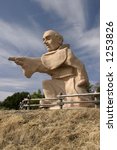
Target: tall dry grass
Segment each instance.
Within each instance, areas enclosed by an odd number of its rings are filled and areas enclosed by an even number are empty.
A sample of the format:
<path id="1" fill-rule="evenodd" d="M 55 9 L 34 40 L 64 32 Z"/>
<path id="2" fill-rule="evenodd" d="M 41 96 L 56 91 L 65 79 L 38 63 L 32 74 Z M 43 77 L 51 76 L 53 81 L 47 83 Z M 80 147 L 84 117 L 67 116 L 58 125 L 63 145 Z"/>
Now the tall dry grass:
<path id="1" fill-rule="evenodd" d="M 0 150 L 99 150 L 99 109 L 87 108 L 81 108 L 83 109 L 71 110 L 34 110 L 12 111 L 0 111 Z"/>

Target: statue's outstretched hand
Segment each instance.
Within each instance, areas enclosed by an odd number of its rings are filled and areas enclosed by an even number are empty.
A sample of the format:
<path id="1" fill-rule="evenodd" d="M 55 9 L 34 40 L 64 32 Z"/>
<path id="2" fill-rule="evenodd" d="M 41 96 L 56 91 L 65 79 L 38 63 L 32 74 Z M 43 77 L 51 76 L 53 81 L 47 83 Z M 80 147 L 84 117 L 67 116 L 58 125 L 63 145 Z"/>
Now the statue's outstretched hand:
<path id="1" fill-rule="evenodd" d="M 9 57 L 8 60 L 13 61 L 18 65 L 20 65 L 22 67 L 24 75 L 28 78 L 30 78 L 34 72 L 36 72 L 38 67 L 38 63 L 37 63 L 36 59 L 35 59 L 28 57 Z"/>
<path id="2" fill-rule="evenodd" d="M 25 59 L 25 57 L 9 57 L 8 60 L 13 61 L 18 65 L 19 65 L 23 67 L 23 63 Z"/>

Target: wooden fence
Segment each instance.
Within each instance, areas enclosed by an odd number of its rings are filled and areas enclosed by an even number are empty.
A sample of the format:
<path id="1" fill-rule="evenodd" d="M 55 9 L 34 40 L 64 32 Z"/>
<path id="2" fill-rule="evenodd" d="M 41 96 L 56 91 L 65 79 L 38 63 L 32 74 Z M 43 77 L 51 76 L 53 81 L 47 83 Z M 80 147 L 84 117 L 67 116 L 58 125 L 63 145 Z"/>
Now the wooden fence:
<path id="1" fill-rule="evenodd" d="M 26 98 L 20 102 L 20 109 L 30 109 L 35 107 L 40 109 L 43 108 L 48 108 L 56 106 L 59 106 L 61 110 L 62 108 L 63 110 L 63 106 L 66 104 L 82 103 L 94 103 L 96 109 L 97 108 L 98 108 L 100 104 L 100 93 L 84 93 L 80 94 L 76 94 L 62 95 L 63 94 L 57 95 L 57 98 L 48 98 L 50 99 L 45 98 L 39 98 L 31 99 L 30 96 L 27 98 Z M 87 101 L 66 101 L 64 100 L 66 96 L 67 97 L 79 97 L 81 96 L 89 96 L 93 97 L 93 100 Z M 54 100 L 54 103 L 56 99 L 56 103 L 48 104 L 41 104 L 40 102 L 44 100 L 48 100 L 49 102 L 49 99 L 52 103 L 52 100 Z M 34 101 L 38 101 L 38 104 L 31 104 L 32 102 L 34 103 Z"/>

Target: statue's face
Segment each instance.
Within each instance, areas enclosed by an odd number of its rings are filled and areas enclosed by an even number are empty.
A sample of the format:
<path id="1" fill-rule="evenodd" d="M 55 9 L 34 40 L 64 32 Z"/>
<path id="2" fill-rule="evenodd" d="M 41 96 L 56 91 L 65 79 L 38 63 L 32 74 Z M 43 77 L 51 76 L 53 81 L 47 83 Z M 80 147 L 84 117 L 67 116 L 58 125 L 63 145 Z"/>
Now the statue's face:
<path id="1" fill-rule="evenodd" d="M 58 37 L 59 36 L 56 36 L 54 32 L 48 31 L 44 33 L 43 37 L 43 41 L 46 46 L 47 50 L 50 51 L 58 49 L 61 44 L 60 45 L 60 41 Z"/>

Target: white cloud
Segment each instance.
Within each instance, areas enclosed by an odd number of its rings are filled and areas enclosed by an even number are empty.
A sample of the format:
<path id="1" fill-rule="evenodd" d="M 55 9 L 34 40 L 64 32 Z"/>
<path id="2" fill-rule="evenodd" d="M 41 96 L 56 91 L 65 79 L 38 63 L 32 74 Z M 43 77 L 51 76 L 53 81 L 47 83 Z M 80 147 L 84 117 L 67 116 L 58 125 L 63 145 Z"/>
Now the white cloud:
<path id="1" fill-rule="evenodd" d="M 45 80 L 51 77 L 47 76 L 49 75 L 43 74 L 37 74 L 33 75 L 30 79 L 25 78 L 22 74 L 22 79 L 20 76 L 18 79 L 14 78 L 8 78 L 10 77 L 4 78 L 0 78 L 0 101 L 3 100 L 9 96 L 10 96 L 15 93 L 17 92 L 21 92 L 24 91 L 32 93 L 38 90 L 38 89 L 42 90 L 42 80 Z"/>
<path id="2" fill-rule="evenodd" d="M 95 28 L 94 28 L 88 31 L 83 33 L 83 34 L 79 40 L 78 42 L 79 48 L 87 48 L 87 49 L 91 54 L 93 51 L 93 54 L 98 56 L 99 58 L 100 46 L 100 32 L 99 27 Z"/>
<path id="3" fill-rule="evenodd" d="M 38 31 L 38 35 L 35 30 L 31 29 L 29 29 L 20 25 L 15 24 L 4 21 L 0 19 L 0 42 L 1 40 L 0 45 L 0 53 L 3 55 L 7 53 L 8 56 L 13 50 L 12 51 L 13 47 L 17 50 L 16 51 L 23 53 L 22 52 L 22 51 L 26 52 L 27 51 L 34 50 L 32 51 L 37 51 L 42 50 L 43 45 L 42 42 L 40 34 L 41 33 L 41 29 L 40 28 L 40 33 Z M 7 47 L 6 45 L 7 42 Z"/>
<path id="4" fill-rule="evenodd" d="M 86 31 L 87 21 L 87 17 L 88 13 L 87 8 L 88 8 L 85 2 L 81 0 L 72 0 L 74 1 L 68 0 L 60 0 L 56 1 L 50 0 L 31 0 L 35 2 L 36 2 L 40 5 L 41 5 L 44 10 L 51 13 L 51 12 L 55 13 L 60 17 L 65 20 L 63 20 L 63 24 L 67 26 L 72 25 L 63 31 L 64 35 L 64 37 L 66 40 L 67 41 L 71 41 L 71 44 L 77 49 L 81 48 L 85 49 L 83 50 L 84 56 L 87 52 L 90 54 L 95 57 L 99 57 L 99 48 L 100 42 L 99 27 L 95 27 L 90 29 L 91 30 Z M 99 18 L 98 19 L 99 21 Z M 97 22 L 98 24 L 98 21 Z"/>
<path id="5" fill-rule="evenodd" d="M 79 42 L 80 44 L 80 46 L 87 46 L 91 45 L 94 49 L 95 45 L 97 47 L 99 47 L 99 38 L 100 32 L 99 28 L 94 28 L 90 30 L 89 29 L 86 33 L 85 31 L 81 38 L 81 41 Z"/>
<path id="6" fill-rule="evenodd" d="M 68 1 L 64 0 L 57 0 L 59 1 L 55 0 L 57 1 L 49 0 L 33 0 L 31 1 L 38 2 L 40 6 L 41 3 L 41 5 L 44 10 L 50 12 L 48 11 L 53 11 L 62 18 L 68 23 L 72 23 L 73 25 L 73 23 L 78 24 L 83 28 L 81 29 L 85 28 L 85 12 L 83 2 L 82 0 L 66 0 Z"/>
<path id="7" fill-rule="evenodd" d="M 38 32 L 37 33 L 34 27 L 34 29 L 30 29 L 14 23 L 7 22 L 3 20 L 0 19 L 0 65 L 7 64 L 9 64 L 8 59 L 8 57 L 13 56 L 23 56 L 21 55 L 29 56 L 31 55 L 36 56 L 36 54 L 38 58 L 39 53 L 42 53 L 44 48 L 42 41 L 42 36 L 41 38 L 42 31 L 40 27 L 38 30 Z"/>
<path id="8" fill-rule="evenodd" d="M 3 100 L 9 96 L 10 96 L 15 93 L 17 92 L 28 91 L 32 90 L 34 87 L 35 86 L 36 86 L 35 90 L 36 88 L 38 89 L 36 84 L 35 81 L 31 80 L 29 80 L 21 78 L 16 79 L 7 77 L 8 78 L 0 78 L 0 101 Z"/>
<path id="9" fill-rule="evenodd" d="M 8 78 L 1 78 L 0 84 L 0 88 L 7 87 L 7 88 L 10 87 L 16 89 L 23 89 L 29 87 L 33 84 L 31 81 L 29 81 L 25 80 L 27 79 L 23 80 L 19 78 L 20 79 L 16 79 L 12 78 L 14 79 Z"/>
<path id="10" fill-rule="evenodd" d="M 70 41 L 71 48 L 74 52 L 74 48 L 76 50 L 75 53 L 79 58 L 80 55 L 80 58 L 87 61 L 87 59 L 88 61 L 90 57 L 92 59 L 96 58 L 99 59 L 100 55 L 100 34 L 99 27 L 95 28 L 89 30 L 85 32 L 79 32 L 78 34 L 78 30 L 75 28 L 70 29 L 72 30 L 66 30 L 64 34 L 65 34 L 65 40 L 66 38 L 68 42 Z M 86 64 L 89 65 L 91 64 Z"/>

